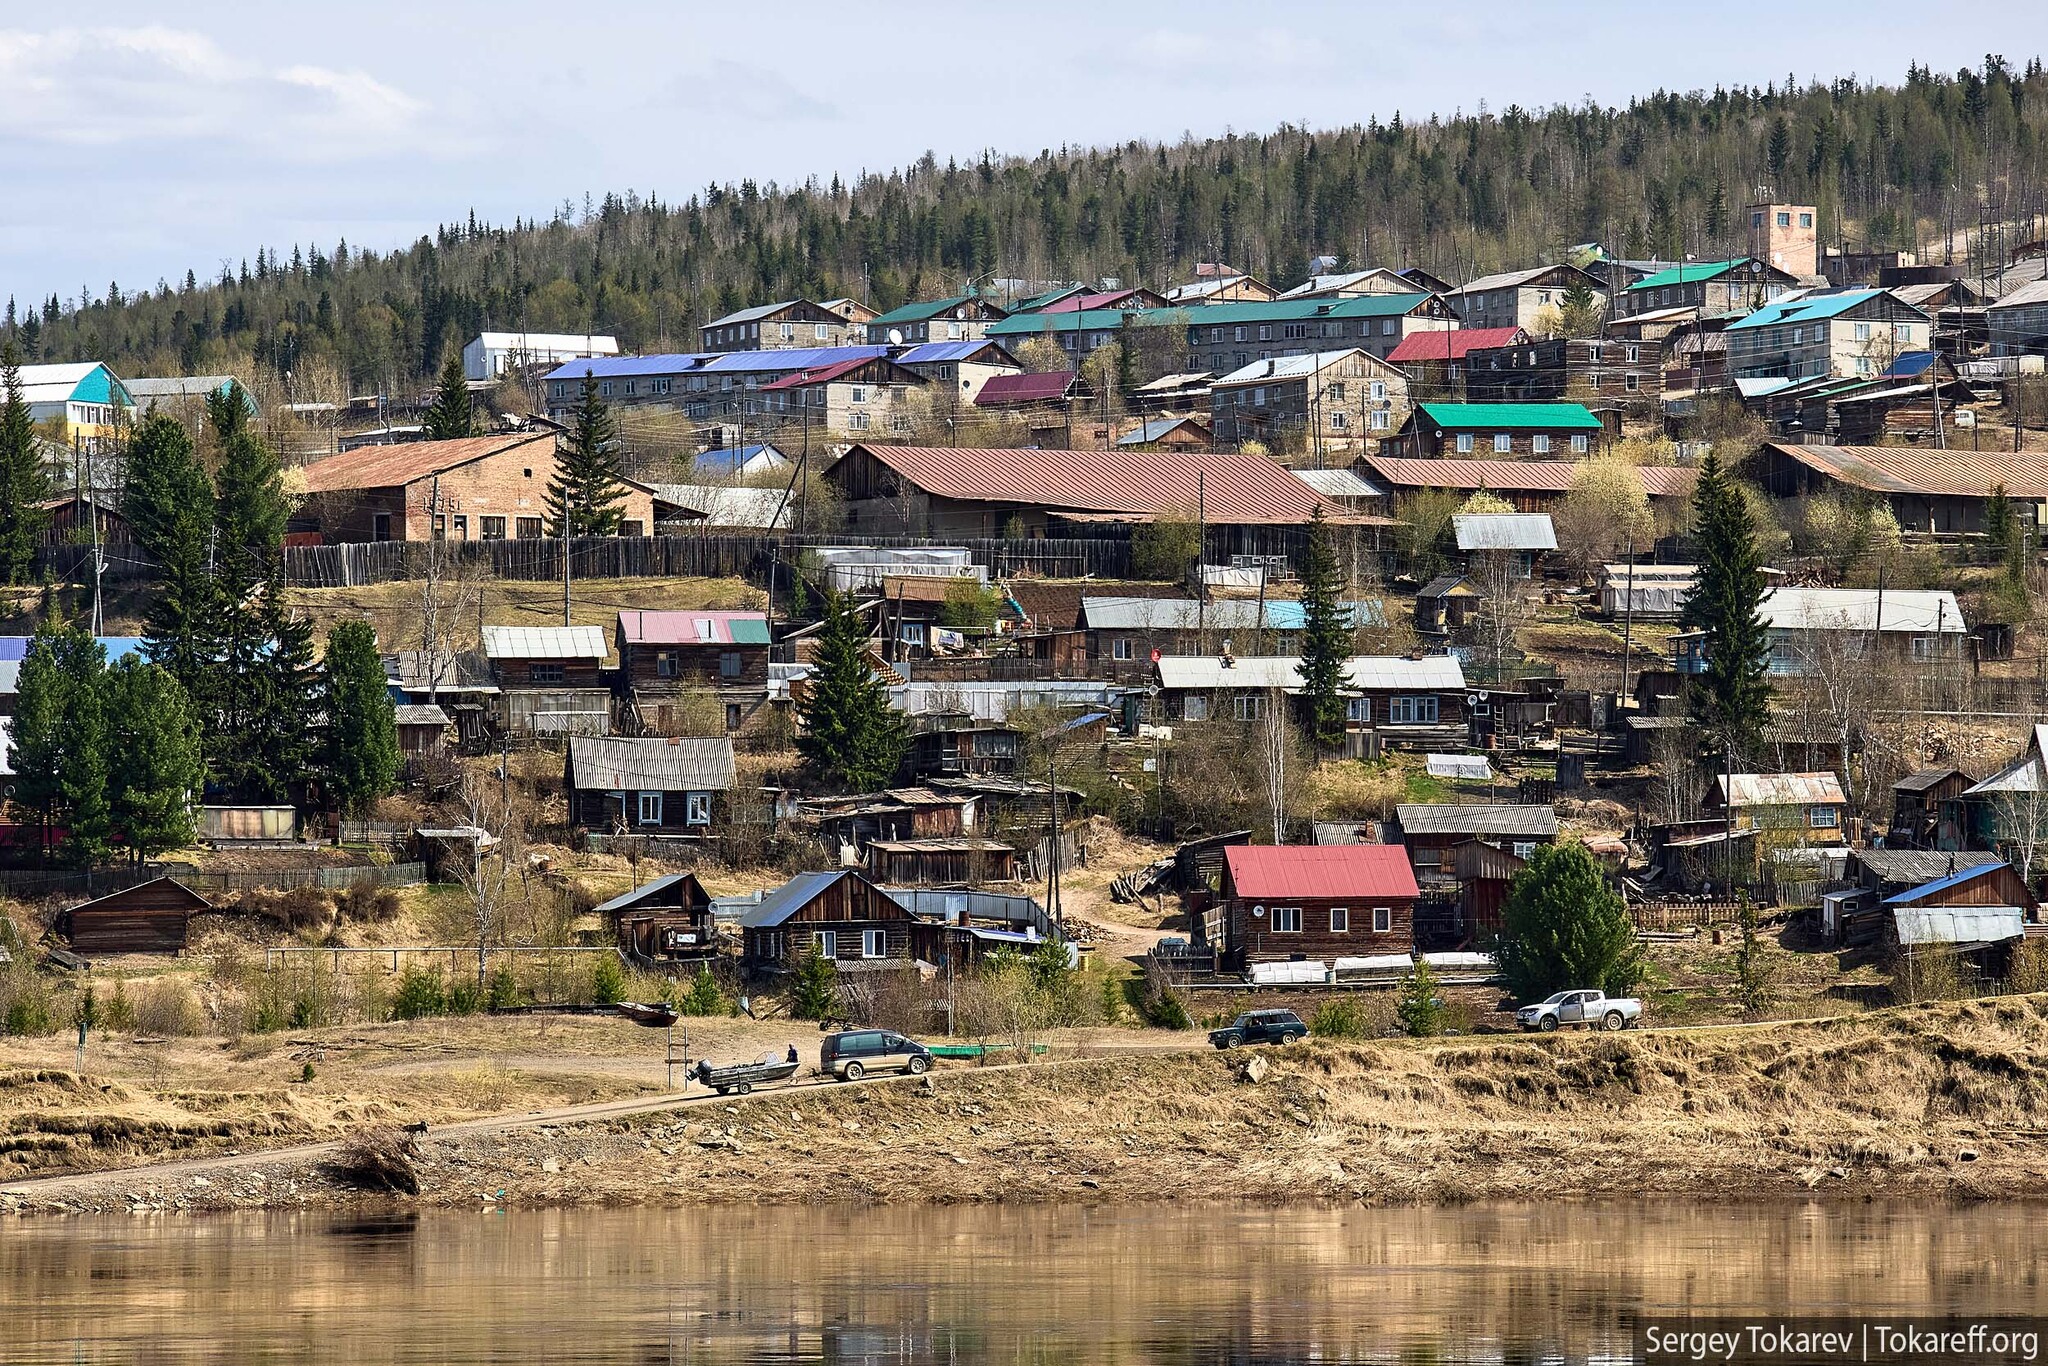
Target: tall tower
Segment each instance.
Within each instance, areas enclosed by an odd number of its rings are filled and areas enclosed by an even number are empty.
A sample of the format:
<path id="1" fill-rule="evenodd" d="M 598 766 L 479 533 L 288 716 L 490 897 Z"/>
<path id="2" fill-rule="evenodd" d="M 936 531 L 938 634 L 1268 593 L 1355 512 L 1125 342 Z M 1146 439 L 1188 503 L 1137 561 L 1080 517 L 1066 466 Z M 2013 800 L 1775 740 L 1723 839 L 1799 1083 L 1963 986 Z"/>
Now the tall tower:
<path id="1" fill-rule="evenodd" d="M 1811 205 L 1775 204 L 1754 204 L 1749 207 L 1749 255 L 1779 269 L 1801 276 L 1820 275 L 1820 266 L 1816 208 Z"/>

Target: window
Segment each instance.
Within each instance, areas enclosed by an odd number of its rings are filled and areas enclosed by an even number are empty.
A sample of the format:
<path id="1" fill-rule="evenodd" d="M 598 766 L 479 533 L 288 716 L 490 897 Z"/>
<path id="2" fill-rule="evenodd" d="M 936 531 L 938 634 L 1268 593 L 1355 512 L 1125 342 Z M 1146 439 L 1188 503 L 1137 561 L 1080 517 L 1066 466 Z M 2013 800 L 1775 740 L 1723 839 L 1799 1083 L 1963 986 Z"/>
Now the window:
<path id="1" fill-rule="evenodd" d="M 1329 912 L 1329 925 L 1331 934 L 1343 934 L 1348 933 L 1348 908 L 1340 907 L 1332 907 Z"/>
<path id="2" fill-rule="evenodd" d="M 1346 704 L 1346 720 L 1350 722 L 1369 724 L 1371 720 L 1371 705 L 1369 697 L 1347 697 Z"/>
<path id="3" fill-rule="evenodd" d="M 1508 433 L 1496 433 L 1493 437 L 1493 449 L 1495 453 L 1510 453 L 1512 449 L 1512 436 Z"/>
<path id="4" fill-rule="evenodd" d="M 879 929 L 862 930 L 862 958 L 878 959 L 886 956 L 886 931 Z"/>
<path id="5" fill-rule="evenodd" d="M 1831 806 L 1815 806 L 1809 810 L 1809 825 L 1814 828 L 1836 828 L 1839 824 L 1839 811 Z"/>
<path id="6" fill-rule="evenodd" d="M 607 380 L 601 382 L 599 387 L 601 396 L 606 397 L 612 396 L 614 389 L 613 381 Z"/>
<path id="7" fill-rule="evenodd" d="M 1387 400 L 1389 394 L 1387 382 L 1375 380 L 1370 383 L 1369 393 L 1370 399 L 1374 402 L 1383 402 Z"/>
<path id="8" fill-rule="evenodd" d="M 1631 371 L 1624 374 L 1624 388 L 1626 392 L 1635 392 L 1640 390 L 1640 376 L 1638 372 Z"/>
<path id="9" fill-rule="evenodd" d="M 1764 226 L 1765 216 L 1763 212 L 1757 211 L 1752 214 L 1752 228 L 1761 228 Z"/>
<path id="10" fill-rule="evenodd" d="M 1240 721 L 1254 721 L 1262 718 L 1265 712 L 1265 697 L 1258 693 L 1240 693 L 1235 695 L 1233 701 L 1235 718 Z"/>
<path id="11" fill-rule="evenodd" d="M 1624 358 L 1625 362 L 1632 364 L 1639 362 L 1639 346 L 1631 344 L 1624 347 L 1625 354 Z"/>
<path id="12" fill-rule="evenodd" d="M 1372 430 L 1379 431 L 1389 430 L 1391 425 L 1391 413 L 1384 409 L 1373 410 L 1370 416 L 1370 426 Z"/>
<path id="13" fill-rule="evenodd" d="M 1915 636 L 1911 643 L 1911 653 L 1913 658 L 1917 660 L 1928 660 L 1937 657 L 1937 643 L 1935 637 L 1925 636 Z"/>
<path id="14" fill-rule="evenodd" d="M 1791 226 L 1791 216 L 1789 212 L 1778 212 L 1776 215 L 1776 226 L 1783 228 Z"/>
<path id="15" fill-rule="evenodd" d="M 837 958 L 837 931 L 815 931 L 814 944 L 819 955 L 826 958 Z"/>
<path id="16" fill-rule="evenodd" d="M 1871 335 L 1871 328 L 1869 323 L 1865 322 L 1854 323 L 1854 340 L 1861 342 L 1869 342 Z"/>
<path id="17" fill-rule="evenodd" d="M 507 527 L 507 519 L 502 516 L 485 516 L 480 519 L 481 537 L 485 540 L 499 540 L 506 539 Z"/>
<path id="18" fill-rule="evenodd" d="M 1301 933 L 1301 907 L 1274 907 L 1271 912 L 1273 933 Z"/>
<path id="19" fill-rule="evenodd" d="M 1325 385 L 1324 396 L 1326 402 L 1343 402 L 1346 396 L 1345 385 L 1341 382 L 1334 382 Z"/>
<path id="20" fill-rule="evenodd" d="M 1252 400 L 1253 406 L 1265 406 L 1267 399 L 1267 389 L 1263 386 L 1257 386 L 1253 389 Z"/>
<path id="21" fill-rule="evenodd" d="M 1536 846 L 1533 842 L 1514 842 L 1511 847 L 1511 852 L 1516 858 L 1525 860 L 1531 857 Z"/>
<path id="22" fill-rule="evenodd" d="M 638 519 L 625 519 L 620 522 L 618 533 L 619 537 L 635 538 L 643 536 L 644 532 L 642 524 Z"/>
<path id="23" fill-rule="evenodd" d="M 719 670 L 721 679 L 738 679 L 742 672 L 742 656 L 736 652 L 724 652 L 719 657 Z"/>
<path id="24" fill-rule="evenodd" d="M 389 513 L 378 513 L 373 515 L 373 539 L 380 542 L 387 542 L 391 540 L 391 518 Z"/>
<path id="25" fill-rule="evenodd" d="M 633 379 L 626 379 L 624 386 L 624 391 L 625 395 L 630 396 L 636 393 L 637 389 L 637 381 Z"/>
<path id="26" fill-rule="evenodd" d="M 1388 708 L 1389 724 L 1397 725 L 1410 724 L 1436 724 L 1439 714 L 1439 699 L 1433 695 L 1423 696 L 1396 696 L 1389 699 Z"/>
<path id="27" fill-rule="evenodd" d="M 453 529 L 456 539 L 468 541 L 468 515 L 454 515 L 453 520 Z"/>
<path id="28" fill-rule="evenodd" d="M 1117 637 L 1112 643 L 1112 659 L 1128 661 L 1134 658 L 1134 645 L 1131 639 L 1127 637 Z"/>
<path id="29" fill-rule="evenodd" d="M 1375 933 L 1386 933 L 1391 932 L 1392 909 L 1388 907 L 1374 907 L 1373 912 L 1373 929 Z"/>
<path id="30" fill-rule="evenodd" d="M 707 792 L 694 792 L 686 794 L 686 824 L 698 827 L 705 827 L 711 824 L 712 795 Z"/>
<path id="31" fill-rule="evenodd" d="M 1257 340 L 1262 341 L 1270 341 L 1272 338 L 1272 328 L 1270 324 L 1259 324 L 1257 331 L 1258 333 Z"/>
<path id="32" fill-rule="evenodd" d="M 868 390 L 866 386 L 853 385 L 850 391 L 850 403 L 865 403 L 868 399 Z"/>
<path id="33" fill-rule="evenodd" d="M 1589 446 L 1588 437 L 1583 434 L 1575 434 L 1571 439 L 1571 448 L 1574 453 L 1580 454 L 1587 453 Z"/>
<path id="34" fill-rule="evenodd" d="M 640 825 L 662 825 L 663 803 L 663 793 L 657 792 L 642 792 L 638 793 L 637 818 Z"/>
<path id="35" fill-rule="evenodd" d="M 1814 225 L 1814 215 L 1810 212 L 1801 212 L 1799 215 L 1799 226 L 1803 229 L 1811 229 Z"/>
<path id="36" fill-rule="evenodd" d="M 1307 338 L 1307 325 L 1300 323 L 1284 324 L 1282 330 L 1282 340 L 1298 340 Z"/>
<path id="37" fill-rule="evenodd" d="M 738 703 L 727 703 L 725 709 L 725 729 L 730 732 L 739 730 L 743 723 L 744 718 L 742 705 Z"/>
<path id="38" fill-rule="evenodd" d="M 849 415 L 849 428 L 855 430 L 866 430 L 869 426 L 868 414 L 864 412 L 856 412 Z"/>
<path id="39" fill-rule="evenodd" d="M 543 534 L 543 521 L 540 517 L 522 516 L 516 519 L 515 526 L 517 537 L 521 539 L 529 539 L 540 538 Z"/>
<path id="40" fill-rule="evenodd" d="M 563 684 L 566 679 L 566 669 L 564 664 L 560 662 L 533 661 L 528 664 L 528 681 L 537 684 Z"/>
<path id="41" fill-rule="evenodd" d="M 1209 698 L 1200 694 L 1191 694 L 1184 699 L 1182 719 L 1189 722 L 1201 722 L 1209 719 Z"/>
<path id="42" fill-rule="evenodd" d="M 1233 328 L 1233 341 L 1241 343 L 1248 340 L 1248 329 L 1244 326 L 1240 325 Z"/>
<path id="43" fill-rule="evenodd" d="M 1470 454 L 1474 448 L 1474 437 L 1468 433 L 1461 433 L 1455 437 L 1455 450 L 1461 454 Z"/>
<path id="44" fill-rule="evenodd" d="M 1804 329 L 1801 327 L 1794 327 L 1792 335 L 1792 340 L 1795 345 L 1803 343 L 1804 338 Z"/>
<path id="45" fill-rule="evenodd" d="M 1396 320 L 1390 318 L 1382 321 L 1381 331 L 1383 336 L 1392 336 L 1396 335 L 1397 329 L 1397 324 Z"/>
<path id="46" fill-rule="evenodd" d="M 1330 427 L 1334 430 L 1344 430 L 1347 426 L 1347 414 L 1341 410 L 1330 413 Z"/>
<path id="47" fill-rule="evenodd" d="M 829 340 L 829 333 L 828 324 L 818 323 L 813 325 L 813 336 L 814 340 L 822 342 Z"/>
<path id="48" fill-rule="evenodd" d="M 780 323 L 780 335 L 783 340 L 794 340 L 795 327 L 793 323 Z"/>
<path id="49" fill-rule="evenodd" d="M 1535 434 L 1532 438 L 1532 453 L 1538 455 L 1548 454 L 1550 450 L 1550 437 L 1546 434 Z"/>
<path id="50" fill-rule="evenodd" d="M 1587 357 L 1589 362 L 1596 365 L 1600 364 L 1602 360 L 1602 346 L 1597 343 L 1588 345 Z"/>

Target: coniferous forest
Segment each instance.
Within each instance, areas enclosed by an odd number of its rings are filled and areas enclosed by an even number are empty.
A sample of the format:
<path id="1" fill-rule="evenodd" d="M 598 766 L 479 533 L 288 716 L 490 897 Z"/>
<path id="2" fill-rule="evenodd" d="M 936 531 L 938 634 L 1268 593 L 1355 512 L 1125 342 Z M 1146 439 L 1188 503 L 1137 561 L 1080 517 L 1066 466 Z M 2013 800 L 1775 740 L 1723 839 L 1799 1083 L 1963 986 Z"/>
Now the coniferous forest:
<path id="1" fill-rule="evenodd" d="M 1978 69 L 1944 73 L 1911 66 L 1899 85 L 1800 82 L 1644 96 L 1623 107 L 1490 108 L 1318 132 L 1286 126 L 1272 133 L 941 162 L 929 157 L 891 174 L 783 186 L 753 183 L 563 201 L 550 216 L 493 226 L 471 217 L 388 253 L 344 242 L 263 247 L 219 276 L 108 284 L 104 293 L 9 302 L 4 324 L 27 360 L 102 359 L 124 374 L 323 372 L 356 391 L 425 387 L 448 355 L 483 328 L 612 332 L 627 350 L 693 349 L 696 325 L 740 306 L 795 296 L 864 298 L 877 308 L 954 292 L 981 276 L 1030 281 L 1117 279 L 1160 289 L 1204 261 L 1223 261 L 1283 285 L 1301 279 L 1315 254 L 1349 265 L 1420 266 L 1450 281 L 1544 260 L 1585 241 L 1631 257 L 1712 256 L 1744 249 L 1742 207 L 1757 197 L 1816 204 L 1828 245 L 1901 247 L 1984 271 L 2048 227 L 2048 81 L 2038 57 L 2018 67 L 1992 55 Z"/>

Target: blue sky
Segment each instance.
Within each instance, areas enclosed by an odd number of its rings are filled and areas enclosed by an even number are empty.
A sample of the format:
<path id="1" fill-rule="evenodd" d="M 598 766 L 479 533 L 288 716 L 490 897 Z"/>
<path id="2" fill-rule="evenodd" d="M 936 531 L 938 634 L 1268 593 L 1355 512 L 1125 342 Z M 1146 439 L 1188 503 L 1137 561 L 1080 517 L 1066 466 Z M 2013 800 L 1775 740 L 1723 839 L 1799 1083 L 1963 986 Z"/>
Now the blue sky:
<path id="1" fill-rule="evenodd" d="M 1728 0 L 1708 8 L 1600 0 L 1496 6 L 1357 3 L 1038 3 L 732 4 L 496 0 L 491 5 L 335 0 L 317 6 L 103 1 L 90 8 L 0 9 L 0 291 L 27 299 L 150 285 L 296 241 L 392 247 L 471 211 L 497 222 L 625 188 L 679 200 L 713 180 L 793 181 L 897 166 L 931 149 L 941 157 L 1269 128 L 1283 121 L 1324 127 L 1381 116 L 1625 99 L 1651 90 L 1853 75 L 1897 81 L 1910 59 L 1951 70 L 1998 51 L 2017 64 L 2048 51 L 2048 5 L 2041 0 L 1862 1 L 1852 6 Z"/>

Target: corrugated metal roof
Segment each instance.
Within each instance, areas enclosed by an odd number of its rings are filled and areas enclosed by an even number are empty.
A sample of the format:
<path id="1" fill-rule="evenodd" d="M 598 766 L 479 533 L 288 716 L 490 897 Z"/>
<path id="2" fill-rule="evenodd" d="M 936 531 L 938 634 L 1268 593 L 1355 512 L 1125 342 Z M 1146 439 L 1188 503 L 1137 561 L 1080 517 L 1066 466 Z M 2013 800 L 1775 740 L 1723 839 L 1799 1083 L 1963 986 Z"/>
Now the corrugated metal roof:
<path id="1" fill-rule="evenodd" d="M 395 724 L 402 726 L 447 726 L 451 719 L 440 706 L 431 704 L 399 704 L 394 707 Z"/>
<path id="2" fill-rule="evenodd" d="M 1515 287 L 1558 268 L 1550 265 L 1541 267 L 1496 273 L 1476 278 L 1460 286 L 1446 297 L 1454 300 L 1459 296 Z"/>
<path id="3" fill-rule="evenodd" d="M 777 926 L 843 878 L 855 876 L 851 871 L 842 870 L 808 872 L 797 874 L 780 887 L 766 892 L 758 904 L 741 915 L 739 923 L 744 928 L 760 928 Z"/>
<path id="4" fill-rule="evenodd" d="M 1734 269 L 1747 264 L 1749 258 L 1712 262 L 1690 262 L 1654 272 L 1638 280 L 1624 292 L 1634 292 L 1674 285 L 1696 283 L 1716 279 Z"/>
<path id="5" fill-rule="evenodd" d="M 1416 331 L 1404 337 L 1386 358 L 1392 364 L 1461 360 L 1472 350 L 1512 345 L 1526 338 L 1526 333 L 1518 325 L 1513 327 Z"/>
<path id="6" fill-rule="evenodd" d="M 1484 513 L 1480 514 L 1454 514 L 1453 519 L 1457 548 L 1467 551 L 1482 550 L 1543 551 L 1556 549 L 1555 531 L 1550 516 L 1542 513 Z"/>
<path id="7" fill-rule="evenodd" d="M 1469 491 L 1483 486 L 1498 493 L 1564 493 L 1571 489 L 1583 466 L 1572 462 L 1542 461 L 1423 459 L 1365 456 L 1360 461 L 1373 475 L 1393 489 L 1438 489 Z M 1636 470 L 1649 498 L 1689 498 L 1697 475 L 1694 469 L 1669 466 L 1636 466 Z"/>
<path id="8" fill-rule="evenodd" d="M 571 736 L 568 763 L 576 789 L 584 791 L 718 791 L 732 788 L 737 774 L 730 738 L 622 737 Z"/>
<path id="9" fill-rule="evenodd" d="M 1918 883 L 1947 876 L 1951 865 L 1960 870 L 2003 862 L 1997 854 L 1987 851 L 1957 851 L 1866 849 L 1853 851 L 1855 861 L 1887 883 Z"/>
<path id="10" fill-rule="evenodd" d="M 1084 292 L 1063 296 L 1043 306 L 1039 312 L 1049 314 L 1071 311 L 1084 311 L 1116 309 L 1125 301 L 1142 292 L 1138 287 L 1106 291 Z"/>
<path id="11" fill-rule="evenodd" d="M 726 526 L 765 529 L 773 527 L 787 528 L 795 517 L 796 501 L 785 497 L 785 490 L 777 488 L 754 488 L 683 484 L 659 484 L 650 486 L 659 501 L 703 514 L 696 524 L 708 527 Z"/>
<path id="12" fill-rule="evenodd" d="M 627 643 L 656 645 L 769 644 L 769 634 L 765 613 L 746 611 L 646 610 L 630 609 L 619 612 L 620 630 Z"/>
<path id="13" fill-rule="evenodd" d="M 1369 903 L 1374 899 L 1414 898 L 1420 894 L 1406 850 L 1393 845 L 1275 846 L 1232 845 L 1224 851 L 1232 887 L 1240 898 L 1272 900 L 1358 898 Z"/>
<path id="14" fill-rule="evenodd" d="M 1833 446 L 1767 443 L 1770 450 L 1837 481 L 1874 492 L 1986 498 L 1993 484 L 2003 484 L 2011 497 L 2048 498 L 2048 458 L 2038 454 L 1905 447 Z"/>
<path id="15" fill-rule="evenodd" d="M 1968 777 L 1963 771 L 1952 766 L 1938 765 L 1915 771 L 1893 784 L 1893 790 L 1899 792 L 1924 792 L 1955 776 Z"/>
<path id="16" fill-rule="evenodd" d="M 851 374 L 870 363 L 874 357 L 851 357 L 822 366 L 800 370 L 761 386 L 763 392 L 789 390 L 817 384 L 829 383 Z"/>
<path id="17" fill-rule="evenodd" d="M 1300 525 L 1319 509 L 1333 523 L 1349 522 L 1350 511 L 1318 494 L 1267 457 L 1256 455 L 1124 450 L 1078 452 L 1025 449 L 943 448 L 856 444 L 845 459 L 863 451 L 929 494 L 962 501 L 1008 503 L 1060 512 L 1095 512 L 1145 521 L 1160 515 L 1189 515 L 1201 506 L 1210 525 Z"/>
<path id="18" fill-rule="evenodd" d="M 886 346 L 850 345 L 833 347 L 785 348 L 731 352 L 708 356 L 692 372 L 706 374 L 787 373 L 836 365 L 844 361 L 885 357 L 890 349 Z"/>
<path id="19" fill-rule="evenodd" d="M 1155 665 L 1162 689 L 1280 689 L 1291 693 L 1299 688 L 1299 658 L 1290 656 L 1242 656 L 1225 669 L 1219 656 L 1163 656 Z M 1461 665 L 1454 655 L 1432 655 L 1417 659 L 1357 655 L 1346 661 L 1345 680 L 1351 690 L 1414 689 L 1424 691 L 1461 691 L 1466 687 Z"/>
<path id="20" fill-rule="evenodd" d="M 1181 416 L 1150 419 L 1137 428 L 1119 437 L 1116 443 L 1120 446 L 1135 446 L 1151 444 L 1162 440 L 1179 428 L 1188 427 L 1205 442 L 1212 438 L 1212 433 L 1206 424 L 1193 417 Z"/>
<path id="21" fill-rule="evenodd" d="M 1558 831 L 1555 811 L 1548 805 L 1432 804 L 1397 804 L 1396 817 L 1405 833 L 1432 835 L 1519 836 L 1533 839 L 1554 838 Z"/>
<path id="22" fill-rule="evenodd" d="M 2048 303 L 2048 278 L 2035 280 L 2010 291 L 1987 306 L 1987 312 L 2025 305 Z"/>
<path id="23" fill-rule="evenodd" d="M 580 380 L 587 374 L 597 379 L 654 375 L 674 375 L 693 370 L 712 357 L 714 353 L 661 353 L 652 355 L 623 357 L 613 356 L 578 358 L 564 363 L 546 375 L 545 380 Z"/>
<path id="24" fill-rule="evenodd" d="M 1537 429 L 1583 431 L 1600 430 L 1602 423 L 1584 405 L 1575 403 L 1433 403 L 1418 405 L 1438 427 L 1451 430 Z"/>
<path id="25" fill-rule="evenodd" d="M 1249 630 L 1299 631 L 1305 627 L 1305 608 L 1298 599 L 1221 599 L 1205 605 L 1194 600 L 1153 597 L 1102 596 L 1082 598 L 1081 623 L 1087 629 L 1145 630 L 1154 629 L 1238 631 Z M 1383 624 L 1383 605 L 1375 600 L 1339 604 L 1354 624 Z"/>
<path id="26" fill-rule="evenodd" d="M 1213 380 L 1212 388 L 1233 387 L 1282 382 L 1306 378 L 1349 357 L 1368 354 L 1354 347 L 1259 360 L 1227 373 Z"/>
<path id="27" fill-rule="evenodd" d="M 1974 945 L 1998 943 L 2023 937 L 2025 933 L 2024 910 L 2019 907 L 1986 906 L 1976 907 L 1933 907 L 1895 906 L 1893 913 L 1900 945 L 1911 947 L 1925 944 Z"/>
<path id="28" fill-rule="evenodd" d="M 1063 398 L 1076 377 L 1075 371 L 1044 372 L 991 376 L 976 394 L 974 401 L 977 406 L 998 406 L 1031 402 L 1057 401 Z"/>
<path id="29" fill-rule="evenodd" d="M 1387 490 L 1374 485 L 1350 468 L 1315 470 L 1296 469 L 1292 471 L 1295 476 L 1326 497 L 1335 498 L 1362 498 L 1385 497 Z"/>
<path id="30" fill-rule="evenodd" d="M 418 442 L 384 446 L 368 446 L 328 457 L 302 468 L 308 493 L 348 492 L 365 489 L 401 487 L 486 457 L 531 445 L 531 457 L 547 468 L 536 473 L 537 481 L 553 475 L 555 434 L 546 432 Z"/>
<path id="31" fill-rule="evenodd" d="M 1733 805 L 1740 807 L 1759 806 L 1843 804 L 1846 800 L 1835 773 L 1830 772 L 1810 773 L 1734 774 L 1732 778 Z M 1716 794 L 1726 794 L 1730 789 L 1729 774 L 1714 777 Z"/>
<path id="32" fill-rule="evenodd" d="M 1911 904 L 1934 894 L 1974 881 L 2008 865 L 2002 862 L 1994 860 L 1944 874 L 1886 899 L 1886 904 L 1893 905 Z"/>
<path id="33" fill-rule="evenodd" d="M 972 340 L 927 342 L 911 346 L 897 354 L 894 358 L 898 364 L 909 366 L 970 360 L 985 352 L 993 353 L 992 364 L 1016 364 L 1015 359 L 998 343 L 985 338 Z"/>
<path id="34" fill-rule="evenodd" d="M 1885 290 L 1874 289 L 1849 289 L 1836 292 L 1807 292 L 1789 295 L 1760 308 L 1729 325 L 1730 332 L 1770 326 L 1824 321 L 1839 316 L 1884 295 Z M 1917 309 L 1898 300 L 1901 306 L 1918 313 Z"/>
<path id="35" fill-rule="evenodd" d="M 911 302 L 867 320 L 867 325 L 885 327 L 901 323 L 922 322 L 935 318 L 948 311 L 979 301 L 979 295 L 968 294 L 935 300 Z"/>
<path id="36" fill-rule="evenodd" d="M 1851 589 L 1778 587 L 1767 590 L 1759 610 L 1768 627 L 1779 630 L 1831 630 L 1966 634 L 1968 629 L 1955 594 L 1947 590 Z"/>
<path id="37" fill-rule="evenodd" d="M 694 879 L 696 874 L 689 872 L 680 872 L 656 878 L 629 891 L 618 895 L 592 908 L 591 915 L 605 915 L 631 908 L 659 894 L 670 887 Z"/>
<path id="38" fill-rule="evenodd" d="M 485 626 L 483 633 L 484 652 L 488 659 L 589 659 L 604 660 L 608 650 L 604 627 L 594 626 L 532 627 Z"/>
<path id="39" fill-rule="evenodd" d="M 84 403 L 123 402 L 133 406 L 124 387 L 101 362 L 31 364 L 18 366 L 17 375 L 24 401 L 32 405 L 76 401 Z"/>
<path id="40" fill-rule="evenodd" d="M 809 302 L 802 299 L 792 299 L 740 309 L 704 324 L 705 329 L 758 321 L 786 309 Z"/>

